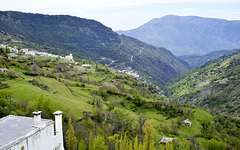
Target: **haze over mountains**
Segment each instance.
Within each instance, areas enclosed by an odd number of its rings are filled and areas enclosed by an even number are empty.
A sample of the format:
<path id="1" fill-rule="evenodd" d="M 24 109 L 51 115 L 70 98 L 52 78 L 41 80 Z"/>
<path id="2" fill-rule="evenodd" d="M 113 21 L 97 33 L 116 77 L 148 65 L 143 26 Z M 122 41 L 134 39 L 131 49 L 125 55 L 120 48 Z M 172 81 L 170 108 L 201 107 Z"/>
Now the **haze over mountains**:
<path id="1" fill-rule="evenodd" d="M 25 13 L 9 11 L 7 12 L 0 11 L 0 19 L 1 43 L 11 44 L 19 46 L 25 46 L 34 48 L 38 47 L 43 50 L 57 54 L 64 55 L 72 53 L 74 57 L 81 59 L 86 59 L 90 58 L 95 61 L 101 61 L 102 64 L 107 64 L 111 67 L 122 70 L 130 67 L 141 75 L 146 77 L 146 79 L 151 80 L 159 85 L 163 85 L 170 80 L 176 77 L 180 74 L 188 70 L 188 65 L 182 61 L 177 59 L 172 53 L 164 48 L 157 48 L 133 38 L 127 36 L 119 35 L 99 22 L 92 20 L 75 17 L 64 15 L 48 15 Z"/>
<path id="2" fill-rule="evenodd" d="M 164 47 L 170 50 L 174 54 L 178 56 L 186 55 L 199 54 L 205 54 L 214 51 L 226 49 L 233 49 L 240 48 L 240 21 L 230 21 L 221 19 L 211 18 L 206 18 L 194 16 L 179 16 L 170 15 L 160 18 L 156 18 L 135 29 L 124 31 L 117 31 L 117 33 L 122 34 L 133 37 L 152 45 L 159 47 Z"/>

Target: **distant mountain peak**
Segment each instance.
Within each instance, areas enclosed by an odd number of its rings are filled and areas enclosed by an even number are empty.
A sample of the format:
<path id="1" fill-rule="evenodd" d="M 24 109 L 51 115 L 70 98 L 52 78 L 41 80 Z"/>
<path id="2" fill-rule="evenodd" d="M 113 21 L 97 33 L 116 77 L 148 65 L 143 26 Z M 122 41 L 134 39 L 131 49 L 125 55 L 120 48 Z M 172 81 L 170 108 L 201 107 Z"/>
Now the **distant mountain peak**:
<path id="1" fill-rule="evenodd" d="M 127 35 L 138 39 L 152 45 L 159 47 L 164 47 L 170 50 L 174 54 L 178 56 L 184 55 L 201 54 L 207 53 L 218 50 L 225 49 L 236 49 L 240 48 L 240 37 L 239 39 L 240 31 L 240 27 L 239 25 L 240 21 L 230 21 L 222 19 L 214 18 L 207 18 L 196 16 L 184 16 L 168 15 L 160 18 L 155 18 L 141 26 L 135 29 L 130 30 L 126 31 L 119 31 L 118 33 Z"/>

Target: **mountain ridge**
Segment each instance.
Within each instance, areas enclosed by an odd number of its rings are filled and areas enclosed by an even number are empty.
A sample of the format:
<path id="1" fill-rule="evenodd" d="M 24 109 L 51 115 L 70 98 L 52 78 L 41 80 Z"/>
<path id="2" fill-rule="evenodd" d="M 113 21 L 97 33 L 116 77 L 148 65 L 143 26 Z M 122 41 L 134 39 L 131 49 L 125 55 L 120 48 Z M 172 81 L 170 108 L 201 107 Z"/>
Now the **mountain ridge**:
<path id="1" fill-rule="evenodd" d="M 118 34 L 123 34 L 134 37 L 147 43 L 159 47 L 164 47 L 170 50 L 174 54 L 178 56 L 182 55 L 197 54 L 205 54 L 213 51 L 225 49 L 232 49 L 239 48 L 240 46 L 239 42 L 240 40 L 239 36 L 240 28 L 238 21 L 231 21 L 222 19 L 214 18 L 207 18 L 195 16 L 181 16 L 170 15 L 159 18 L 155 18 L 137 28 L 131 30 L 123 31 L 117 31 Z"/>
<path id="2" fill-rule="evenodd" d="M 82 59 L 86 59 L 90 58 L 95 61 L 101 61 L 101 63 L 111 65 L 110 67 L 118 66 L 117 69 L 122 70 L 130 67 L 137 72 L 147 80 L 161 86 L 185 71 L 189 68 L 179 60 L 169 51 L 163 48 L 157 48 L 140 41 L 136 39 L 125 36 L 120 36 L 109 28 L 97 21 L 64 15 L 49 15 L 14 12 L 6 12 L 0 11 L 0 31 L 3 32 L 2 37 L 7 32 L 6 36 L 16 36 L 17 40 L 12 40 L 12 43 L 18 46 L 24 43 L 33 43 L 33 48 L 37 43 L 44 50 L 61 55 L 62 54 L 67 55 L 71 53 L 77 58 Z M 9 43 L 8 39 L 2 40 L 2 42 Z M 135 61 L 131 61 L 132 56 L 135 56 Z M 144 48 L 140 56 L 138 55 L 142 48 Z M 167 73 L 162 70 L 168 71 Z M 106 61 L 102 61 L 103 58 Z"/>

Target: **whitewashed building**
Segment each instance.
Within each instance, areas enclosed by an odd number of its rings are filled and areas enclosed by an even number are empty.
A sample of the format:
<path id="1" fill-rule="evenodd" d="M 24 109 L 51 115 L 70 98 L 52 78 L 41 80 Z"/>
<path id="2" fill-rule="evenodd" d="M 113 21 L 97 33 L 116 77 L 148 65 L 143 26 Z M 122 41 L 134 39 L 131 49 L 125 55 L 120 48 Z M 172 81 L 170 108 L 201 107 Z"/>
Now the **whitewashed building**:
<path id="1" fill-rule="evenodd" d="M 158 143 L 163 144 L 165 144 L 169 142 L 171 142 L 175 139 L 167 137 L 162 137 L 161 141 Z"/>
<path id="2" fill-rule="evenodd" d="M 54 121 L 46 119 L 41 119 L 41 111 L 35 111 L 34 113 L 33 111 L 34 117 L 35 118 L 10 115 L 0 119 L 0 150 L 64 150 L 63 144 L 62 121 L 62 113 L 61 111 L 57 111 L 53 114 L 55 114 L 55 132 L 54 129 Z"/>
<path id="3" fill-rule="evenodd" d="M 0 71 L 6 73 L 7 73 L 9 69 L 5 68 L 0 68 Z"/>
<path id="4" fill-rule="evenodd" d="M 192 124 L 189 120 L 190 119 L 186 119 L 185 121 L 184 119 L 184 125 L 188 125 L 190 128 Z"/>

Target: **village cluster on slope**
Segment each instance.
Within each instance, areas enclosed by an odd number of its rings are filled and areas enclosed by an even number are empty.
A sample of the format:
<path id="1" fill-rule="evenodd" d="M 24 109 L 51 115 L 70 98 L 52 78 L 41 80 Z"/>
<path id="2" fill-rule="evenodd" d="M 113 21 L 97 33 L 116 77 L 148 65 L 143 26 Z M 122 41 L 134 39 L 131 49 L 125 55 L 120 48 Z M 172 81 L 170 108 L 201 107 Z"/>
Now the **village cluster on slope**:
<path id="1" fill-rule="evenodd" d="M 38 56 L 43 56 L 48 57 L 59 58 L 65 60 L 69 60 L 74 61 L 73 59 L 73 55 L 71 54 L 67 56 L 63 57 L 58 55 L 50 54 L 46 52 L 41 52 L 34 50 L 30 50 L 26 48 L 19 50 L 18 50 L 16 46 L 14 47 L 10 47 L 6 45 L 1 44 L 0 47 L 6 48 L 7 47 L 12 53 L 9 55 L 14 56 L 18 56 L 15 54 L 21 54 L 33 56 L 33 57 Z"/>

